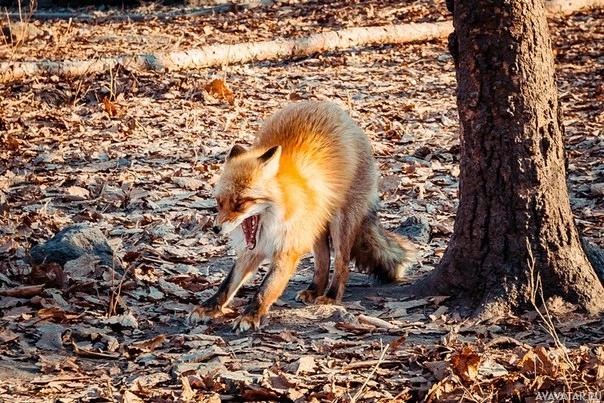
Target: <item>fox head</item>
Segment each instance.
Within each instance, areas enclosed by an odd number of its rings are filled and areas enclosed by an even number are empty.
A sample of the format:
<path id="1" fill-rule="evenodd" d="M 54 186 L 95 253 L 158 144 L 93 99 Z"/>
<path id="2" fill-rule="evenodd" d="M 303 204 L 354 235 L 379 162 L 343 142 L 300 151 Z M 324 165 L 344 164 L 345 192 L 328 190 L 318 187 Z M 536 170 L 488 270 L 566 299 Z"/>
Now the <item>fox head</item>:
<path id="1" fill-rule="evenodd" d="M 241 224 L 248 249 L 254 249 L 256 245 L 263 214 L 274 204 L 276 191 L 273 180 L 278 173 L 282 146 L 275 146 L 267 150 L 247 150 L 239 145 L 234 145 L 230 151 L 226 159 L 223 172 L 214 190 L 214 196 L 217 202 L 218 214 L 215 218 L 213 232 L 225 234 L 230 232 Z"/>

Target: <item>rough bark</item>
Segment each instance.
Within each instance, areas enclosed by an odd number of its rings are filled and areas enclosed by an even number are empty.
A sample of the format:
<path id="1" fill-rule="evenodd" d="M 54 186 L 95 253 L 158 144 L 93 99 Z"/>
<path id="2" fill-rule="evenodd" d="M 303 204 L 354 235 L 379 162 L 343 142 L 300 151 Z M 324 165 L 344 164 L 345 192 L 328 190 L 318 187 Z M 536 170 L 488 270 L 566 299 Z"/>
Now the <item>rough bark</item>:
<path id="1" fill-rule="evenodd" d="M 433 273 L 414 288 L 422 293 L 451 295 L 471 301 L 476 314 L 487 317 L 507 311 L 520 311 L 530 307 L 540 277 L 544 299 L 557 295 L 591 313 L 601 312 L 604 307 L 604 290 L 584 252 L 574 223 L 567 192 L 563 138 L 554 74 L 554 62 L 542 0 L 454 0 L 453 7 L 455 34 L 450 45 L 456 58 L 458 88 L 457 99 L 461 128 L 460 201 L 452 237 L 442 260 Z"/>

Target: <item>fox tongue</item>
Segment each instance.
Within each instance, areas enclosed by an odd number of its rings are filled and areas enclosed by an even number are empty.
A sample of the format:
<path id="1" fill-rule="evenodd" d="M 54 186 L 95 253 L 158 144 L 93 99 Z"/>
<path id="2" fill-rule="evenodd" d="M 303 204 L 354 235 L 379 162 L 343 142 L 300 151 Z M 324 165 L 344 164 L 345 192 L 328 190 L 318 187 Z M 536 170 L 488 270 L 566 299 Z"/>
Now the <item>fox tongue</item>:
<path id="1" fill-rule="evenodd" d="M 249 217 L 244 220 L 241 225 L 243 230 L 247 245 L 248 249 L 253 250 L 256 245 L 256 236 L 258 221 L 258 215 L 253 216 Z"/>

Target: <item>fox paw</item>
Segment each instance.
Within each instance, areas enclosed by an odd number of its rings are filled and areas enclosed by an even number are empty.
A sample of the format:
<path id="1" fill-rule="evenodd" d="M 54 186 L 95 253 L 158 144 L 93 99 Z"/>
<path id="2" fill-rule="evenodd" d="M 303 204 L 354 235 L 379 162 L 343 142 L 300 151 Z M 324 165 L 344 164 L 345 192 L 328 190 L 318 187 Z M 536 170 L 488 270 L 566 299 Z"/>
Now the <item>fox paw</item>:
<path id="1" fill-rule="evenodd" d="M 251 329 L 258 330 L 260 329 L 261 316 L 258 314 L 254 314 L 246 313 L 241 315 L 235 320 L 233 325 L 233 329 L 236 333 L 245 332 Z"/>
<path id="2" fill-rule="evenodd" d="M 325 296 L 318 296 L 314 301 L 315 304 L 322 305 L 332 305 L 337 304 L 337 301 L 335 299 Z"/>
<path id="3" fill-rule="evenodd" d="M 317 297 L 317 295 L 315 291 L 311 290 L 302 290 L 304 291 L 299 291 L 296 296 L 296 300 L 305 303 L 312 303 Z"/>
<path id="4" fill-rule="evenodd" d="M 203 306 L 196 307 L 189 315 L 187 319 L 188 324 L 194 326 L 200 323 L 204 324 L 208 322 L 212 319 L 219 317 L 223 315 L 223 311 L 219 307 L 211 306 L 205 306 L 201 305 Z"/>

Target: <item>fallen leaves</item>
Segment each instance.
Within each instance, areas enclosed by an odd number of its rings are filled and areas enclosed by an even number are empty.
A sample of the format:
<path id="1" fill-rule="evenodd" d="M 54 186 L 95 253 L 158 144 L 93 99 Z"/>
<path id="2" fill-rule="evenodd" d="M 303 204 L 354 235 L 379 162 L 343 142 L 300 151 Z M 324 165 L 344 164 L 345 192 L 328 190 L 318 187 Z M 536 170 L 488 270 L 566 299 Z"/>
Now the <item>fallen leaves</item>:
<path id="1" fill-rule="evenodd" d="M 303 356 L 298 359 L 290 364 L 286 368 L 289 373 L 293 373 L 294 375 L 307 374 L 311 374 L 315 372 L 316 364 L 314 357 L 310 356 Z"/>
<path id="2" fill-rule="evenodd" d="M 604 359 L 597 345 L 602 329 L 601 320 L 577 316 L 570 308 L 553 302 L 557 312 L 572 315 L 556 325 L 567 340 L 580 340 L 586 347 L 569 347 L 566 353 L 553 348 L 535 320 L 504 317 L 497 325 L 464 322 L 444 297 L 402 297 L 396 287 L 377 286 L 353 272 L 342 306 L 300 306 L 286 293 L 270 315 L 263 331 L 234 336 L 229 327 L 257 283 L 244 288 L 224 318 L 192 329 L 184 323 L 188 312 L 213 293 L 232 263 L 232 250 L 210 230 L 217 204 L 210 194 L 231 143 L 251 144 L 262 118 L 293 99 L 325 99 L 343 105 L 371 138 L 381 168 L 382 218 L 388 228 L 398 228 L 405 217 L 416 217 L 422 260 L 410 281 L 431 269 L 439 260 L 451 234 L 457 201 L 459 144 L 455 103 L 455 73 L 444 41 L 324 55 L 287 64 L 225 65 L 220 70 L 134 74 L 121 69 L 112 75 L 92 75 L 72 84 L 56 78 L 11 84 L 0 90 L 0 161 L 0 220 L 0 399 L 19 401 L 35 395 L 38 400 L 76 399 L 106 401 L 190 400 L 213 401 L 244 399 L 310 401 L 344 401 L 360 391 L 359 400 L 394 401 L 523 400 L 560 386 L 604 388 Z M 199 42 L 257 40 L 365 23 L 368 18 L 381 24 L 423 19 L 438 20 L 446 10 L 443 2 L 402 3 L 335 2 L 258 8 L 246 12 L 178 18 L 179 36 L 169 35 L 163 22 L 107 22 L 102 32 L 73 21 L 75 36 L 56 48 L 41 36 L 16 49 L 0 44 L 0 53 L 9 51 L 14 60 L 45 57 L 69 58 L 79 54 L 110 54 L 155 48 L 161 39 L 168 46 L 194 47 Z M 583 232 L 599 245 L 603 225 L 601 143 L 597 135 L 602 118 L 596 59 L 583 57 L 581 48 L 597 52 L 600 11 L 556 21 L 559 73 L 567 129 L 571 202 Z M 85 222 L 101 231 L 129 270 L 124 279 L 108 261 L 106 271 L 90 256 L 58 263 L 27 264 L 27 252 L 73 222 Z M 289 287 L 292 293 L 308 285 L 312 263 L 305 259 Z M 38 22 L 45 32 L 67 32 L 67 21 Z M 309 15 L 326 15 L 321 25 Z M 23 363 L 37 366 L 19 371 Z M 391 346 L 380 360 L 385 343 Z"/>
<path id="3" fill-rule="evenodd" d="M 114 117 L 118 115 L 118 111 L 116 105 L 112 102 L 110 101 L 109 97 L 105 96 L 102 100 L 103 105 L 105 110 L 110 117 Z"/>
<path id="4" fill-rule="evenodd" d="M 465 346 L 460 352 L 452 356 L 451 365 L 454 373 L 460 377 L 463 380 L 467 382 L 474 381 L 478 375 L 478 371 L 481 360 L 481 356 L 475 353 L 473 347 L 469 346 Z"/>
<path id="5" fill-rule="evenodd" d="M 233 106 L 235 98 L 233 93 L 227 86 L 223 79 L 214 79 L 209 83 L 204 86 L 204 90 L 208 92 L 211 95 L 219 99 L 223 99 Z"/>

